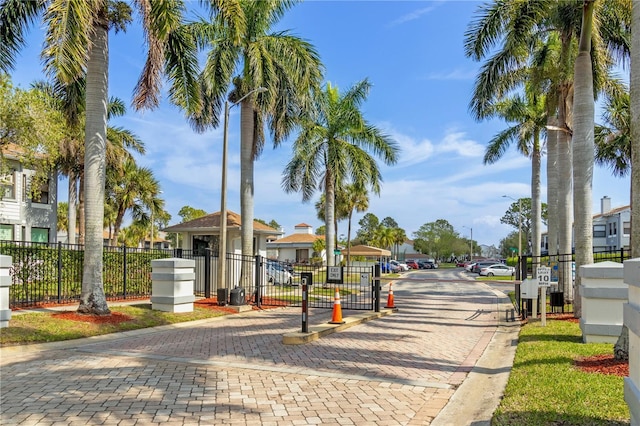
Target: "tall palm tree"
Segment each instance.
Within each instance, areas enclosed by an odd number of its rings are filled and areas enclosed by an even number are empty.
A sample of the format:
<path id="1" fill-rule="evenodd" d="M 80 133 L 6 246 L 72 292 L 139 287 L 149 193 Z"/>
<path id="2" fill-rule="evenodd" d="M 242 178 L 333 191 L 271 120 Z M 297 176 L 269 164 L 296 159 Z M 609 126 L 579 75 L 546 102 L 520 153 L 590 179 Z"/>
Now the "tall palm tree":
<path id="1" fill-rule="evenodd" d="M 131 20 L 131 8 L 123 1 L 92 0 L 73 2 L 58 0 L 26 2 L 19 0 L 7 0 L 0 5 L 0 70 L 7 70 L 13 67 L 15 55 L 24 44 L 25 29 L 42 13 L 47 30 L 43 53 L 46 71 L 67 85 L 86 75 L 86 115 L 84 143 L 85 151 L 84 171 L 85 175 L 86 228 L 85 251 L 82 290 L 79 312 L 99 314 L 106 314 L 110 312 L 105 299 L 102 276 L 103 256 L 103 222 L 107 127 L 108 83 L 108 29 L 123 30 Z M 158 93 L 158 78 L 151 78 L 160 75 L 164 50 L 172 30 L 180 25 L 184 6 L 182 0 L 136 0 L 135 4 L 141 14 L 149 47 L 147 62 L 138 87 L 138 94 L 144 99 Z"/>
<path id="2" fill-rule="evenodd" d="M 157 215 L 163 208 L 164 202 L 159 198 L 160 186 L 151 169 L 137 166 L 132 159 L 124 159 L 121 170 L 109 169 L 107 173 L 107 204 L 113 205 L 115 214 L 114 229 L 112 240 L 117 243 L 119 233 L 125 214 L 130 210 L 135 221 L 143 217 L 147 219 L 146 212 L 150 211 Z M 151 220 L 149 216 L 149 225 Z"/>
<path id="3" fill-rule="evenodd" d="M 254 162 L 261 152 L 265 141 L 264 126 L 268 126 L 275 145 L 286 139 L 293 129 L 300 111 L 306 110 L 311 89 L 319 87 L 322 76 L 319 56 L 311 44 L 285 31 L 272 31 L 280 19 L 297 1 L 289 0 L 274 0 L 264 1 L 242 0 L 232 2 L 236 7 L 229 7 L 225 14 L 220 12 L 221 5 L 229 6 L 221 0 L 210 6 L 213 17 L 210 21 L 201 20 L 190 25 L 187 29 L 199 46 L 204 46 L 209 49 L 205 65 L 199 79 L 202 95 L 200 108 L 190 115 L 192 124 L 199 132 L 218 124 L 218 116 L 227 97 L 232 102 L 240 101 L 241 123 L 241 222 L 242 255 L 253 256 L 254 182 Z M 246 96 L 260 88 L 266 88 L 266 92 Z"/>
<path id="4" fill-rule="evenodd" d="M 396 238 L 395 233 L 395 229 L 384 226 L 381 226 L 375 230 L 374 235 L 374 244 L 381 248 L 387 249 L 391 249 L 394 243 Z"/>
<path id="5" fill-rule="evenodd" d="M 477 80 L 472 108 L 478 116 L 490 108 L 493 100 L 503 96 L 521 84 L 523 77 L 527 75 L 526 66 L 531 55 L 531 48 L 557 37 L 560 45 L 557 70 L 554 74 L 554 79 L 545 86 L 552 91 L 546 92 L 548 98 L 555 96 L 556 101 L 548 103 L 554 107 L 548 111 L 549 117 L 555 116 L 555 122 L 551 123 L 556 149 L 549 149 L 549 160 L 559 172 L 557 184 L 557 215 L 550 216 L 551 221 L 558 216 L 558 248 L 563 253 L 571 253 L 572 206 L 571 188 L 572 176 L 572 147 L 571 143 L 573 95 L 573 64 L 578 48 L 576 41 L 580 33 L 583 1 L 570 1 L 505 2 L 499 1 L 481 7 L 478 19 L 474 21 L 467 32 L 465 46 L 467 55 L 479 60 L 490 54 L 498 42 L 504 42 L 502 48 L 489 58 Z M 625 37 L 618 27 L 623 20 L 613 11 L 626 11 L 630 5 L 625 0 L 605 0 L 596 4 L 595 13 L 601 25 L 593 33 L 602 37 L 603 43 L 594 44 L 592 54 L 594 77 L 594 87 L 600 89 L 607 74 L 604 70 L 611 64 L 610 55 L 617 50 L 624 49 Z M 572 298 L 572 286 L 570 282 L 570 271 L 561 271 L 565 294 Z M 554 200 L 550 200 L 550 209 L 554 210 Z M 556 244 L 550 241 L 550 250 Z"/>
<path id="6" fill-rule="evenodd" d="M 630 106 L 630 98 L 628 90 L 622 89 L 608 96 L 605 102 L 603 117 L 604 124 L 595 126 L 594 140 L 596 149 L 595 154 L 595 159 L 598 164 L 610 167 L 614 176 L 623 177 L 629 175 L 631 170 L 631 139 Z M 631 187 L 631 195 L 633 192 L 633 187 Z"/>
<path id="7" fill-rule="evenodd" d="M 328 83 L 323 91 L 315 92 L 314 106 L 309 117 L 302 118 L 301 131 L 294 143 L 293 156 L 284 171 L 282 185 L 286 192 L 302 192 L 303 201 L 308 201 L 317 188 L 323 190 L 326 200 L 326 252 L 331 253 L 335 247 L 335 229 L 327 224 L 334 223 L 336 188 L 348 180 L 361 187 L 371 186 L 374 193 L 378 193 L 382 177 L 375 159 L 368 151 L 379 157 L 387 164 L 394 164 L 397 160 L 398 149 L 394 141 L 375 127 L 366 122 L 360 110 L 361 103 L 365 100 L 371 85 L 366 79 L 356 84 L 341 96 L 337 88 Z M 328 266 L 333 266 L 334 260 L 328 255 L 327 262 Z"/>
<path id="8" fill-rule="evenodd" d="M 348 222 L 347 241 L 347 266 L 351 265 L 350 264 L 351 233 L 352 218 L 354 211 L 362 213 L 366 211 L 369 207 L 369 202 L 368 193 L 365 187 L 352 184 L 345 186 L 345 199 L 346 203 L 345 206 L 348 212 L 347 217 Z"/>
<path id="9" fill-rule="evenodd" d="M 541 159 L 543 147 L 540 137 L 546 134 L 547 114 L 547 105 L 544 95 L 539 95 L 530 90 L 525 90 L 525 99 L 518 95 L 499 102 L 495 106 L 495 115 L 502 117 L 508 122 L 516 124 L 498 133 L 489 143 L 486 149 L 484 159 L 484 164 L 492 164 L 502 157 L 511 143 L 516 143 L 518 151 L 531 159 L 531 197 L 532 229 L 531 241 L 532 247 L 532 255 L 536 258 L 540 257 L 542 210 L 542 204 L 540 196 L 541 186 Z"/>

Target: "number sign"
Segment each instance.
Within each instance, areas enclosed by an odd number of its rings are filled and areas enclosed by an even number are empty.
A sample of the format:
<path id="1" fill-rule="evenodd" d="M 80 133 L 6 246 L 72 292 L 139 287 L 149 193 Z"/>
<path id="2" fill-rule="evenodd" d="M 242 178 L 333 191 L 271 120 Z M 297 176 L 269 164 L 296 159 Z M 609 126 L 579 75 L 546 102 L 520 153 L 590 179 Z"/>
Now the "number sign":
<path id="1" fill-rule="evenodd" d="M 551 274 L 551 268 L 543 266 L 539 266 L 537 269 L 537 276 L 540 288 L 541 287 L 548 287 L 550 286 Z"/>

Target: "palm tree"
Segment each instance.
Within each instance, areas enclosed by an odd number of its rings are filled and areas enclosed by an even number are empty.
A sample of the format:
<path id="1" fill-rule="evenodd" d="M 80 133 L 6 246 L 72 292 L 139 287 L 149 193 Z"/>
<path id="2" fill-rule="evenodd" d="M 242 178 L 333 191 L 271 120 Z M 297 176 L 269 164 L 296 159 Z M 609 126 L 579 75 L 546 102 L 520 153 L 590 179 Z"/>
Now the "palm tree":
<path id="1" fill-rule="evenodd" d="M 395 229 L 384 226 L 380 226 L 374 233 L 374 239 L 373 243 L 379 247 L 386 249 L 391 249 L 396 239 L 395 233 Z"/>
<path id="2" fill-rule="evenodd" d="M 629 175 L 631 168 L 631 134 L 630 111 L 630 98 L 628 90 L 623 89 L 609 95 L 605 103 L 605 110 L 603 114 L 604 124 L 595 126 L 594 140 L 596 149 L 595 154 L 595 159 L 598 164 L 610 167 L 614 176 L 623 177 Z M 631 188 L 631 194 L 633 194 L 633 188 Z"/>
<path id="3" fill-rule="evenodd" d="M 231 7 L 224 1 L 220 0 L 210 8 L 212 12 L 217 12 L 210 22 L 202 20 L 187 27 L 199 46 L 208 46 L 210 50 L 200 78 L 202 104 L 198 110 L 190 115 L 192 124 L 198 132 L 218 124 L 218 116 L 227 97 L 232 103 L 240 100 L 241 122 L 241 214 L 242 254 L 248 256 L 254 255 L 253 234 L 254 206 L 253 202 L 254 184 L 253 166 L 263 147 L 265 139 L 264 131 L 265 123 L 269 127 L 275 147 L 292 132 L 300 111 L 306 110 L 311 89 L 318 87 L 322 76 L 319 56 L 311 44 L 284 31 L 272 32 L 273 28 L 284 14 L 297 1 L 264 1 L 240 0 L 230 3 L 236 7 Z M 246 96 L 260 88 L 268 89 L 257 95 Z M 224 13 L 220 12 L 221 4 L 229 9 Z"/>
<path id="4" fill-rule="evenodd" d="M 404 243 L 407 239 L 406 231 L 403 229 L 398 227 L 394 229 L 394 243 L 396 250 L 395 254 L 396 260 L 399 256 L 399 251 L 400 245 Z"/>
<path id="5" fill-rule="evenodd" d="M 550 119 L 555 116 L 554 122 L 549 123 L 555 147 L 549 146 L 549 161 L 559 171 L 558 180 L 552 184 L 557 190 L 557 213 L 550 216 L 552 222 L 556 215 L 559 219 L 557 226 L 551 222 L 550 227 L 558 230 L 558 248 L 563 253 L 571 253 L 571 211 L 573 205 L 571 195 L 572 172 L 571 163 L 572 147 L 570 138 L 572 131 L 571 113 L 573 102 L 573 62 L 578 48 L 576 40 L 580 31 L 583 1 L 555 2 L 540 1 L 536 2 L 497 2 L 480 8 L 480 18 L 474 21 L 467 32 L 465 46 L 467 55 L 479 60 L 488 55 L 499 41 L 504 41 L 503 47 L 488 60 L 478 78 L 471 108 L 479 116 L 491 108 L 493 100 L 499 99 L 518 87 L 528 74 L 527 65 L 534 46 L 544 45 L 556 36 L 560 46 L 555 71 L 544 78 L 554 77 L 544 84 L 550 108 L 548 112 Z M 601 25 L 594 33 L 594 39 L 602 39 L 603 43 L 594 44 L 593 55 L 594 87 L 600 89 L 607 74 L 604 70 L 611 64 L 610 55 L 618 49 L 624 50 L 625 37 L 619 28 L 629 4 L 622 0 L 606 0 L 596 4 L 595 12 Z M 573 287 L 565 277 L 571 276 L 569 271 L 561 271 L 564 284 L 565 296 L 572 298 L 571 292 Z M 549 202 L 551 211 L 555 211 L 555 198 Z M 556 243 L 550 240 L 550 251 Z"/>
<path id="6" fill-rule="evenodd" d="M 107 129 L 108 81 L 108 29 L 123 30 L 131 20 L 131 8 L 122 1 L 97 0 L 74 2 L 59 0 L 28 2 L 17 0 L 7 0 L 0 5 L 0 70 L 4 71 L 13 67 L 14 58 L 24 43 L 23 35 L 28 27 L 39 15 L 43 15 L 47 31 L 43 54 L 46 71 L 65 84 L 70 84 L 86 75 L 86 116 L 84 142 L 84 151 L 86 238 L 81 300 L 78 311 L 83 313 L 106 314 L 110 312 L 105 299 L 102 278 L 104 196 Z M 152 99 L 148 104 L 152 105 L 157 93 L 165 47 L 174 30 L 180 26 L 184 3 L 180 0 L 138 0 L 134 2 L 141 14 L 149 48 L 147 61 L 137 88 L 137 99 Z M 184 62 L 176 62 L 186 69 L 191 58 L 185 55 Z M 220 0 L 215 3 L 236 3 L 231 0 L 224 2 Z M 179 45 L 178 39 L 172 45 Z M 173 90 L 173 95 L 181 92 Z"/>
<path id="7" fill-rule="evenodd" d="M 361 187 L 371 186 L 374 193 L 379 193 L 379 188 L 382 178 L 374 157 L 368 153 L 368 149 L 381 158 L 387 164 L 394 164 L 397 160 L 397 147 L 395 142 L 375 127 L 366 122 L 359 108 L 361 103 L 365 100 L 371 85 L 365 78 L 342 95 L 328 82 L 324 91 L 315 92 L 315 106 L 310 116 L 303 119 L 301 125 L 301 131 L 294 143 L 292 158 L 285 168 L 282 184 L 286 192 L 302 192 L 303 201 L 308 201 L 317 188 L 323 190 L 326 200 L 326 225 L 334 222 L 335 212 L 336 188 L 349 179 L 352 183 Z M 331 253 L 335 247 L 335 229 L 331 226 L 326 226 L 326 252 Z M 334 261 L 330 255 L 327 259 L 328 266 L 333 266 Z"/>
<path id="8" fill-rule="evenodd" d="M 354 211 L 362 213 L 368 209 L 369 205 L 369 200 L 367 191 L 364 187 L 352 184 L 345 186 L 345 206 L 348 212 L 347 217 L 348 222 L 347 241 L 347 267 L 350 263 L 351 233 L 352 217 Z"/>
<path id="9" fill-rule="evenodd" d="M 151 211 L 155 214 L 161 212 L 164 206 L 164 201 L 159 198 L 160 190 L 159 183 L 155 178 L 151 169 L 137 166 L 132 159 L 124 159 L 121 170 L 109 169 L 107 175 L 107 204 L 113 206 L 115 214 L 114 229 L 112 241 L 117 242 L 120 229 L 126 212 L 130 210 L 135 221 L 144 218 L 150 224 L 151 218 L 146 216 L 146 211 Z"/>
<path id="10" fill-rule="evenodd" d="M 516 143 L 518 151 L 530 158 L 532 163 L 531 178 L 531 195 L 532 231 L 531 240 L 533 257 L 537 259 L 540 255 L 541 235 L 542 202 L 540 197 L 541 183 L 540 184 L 542 145 L 540 136 L 546 134 L 547 112 L 545 96 L 536 94 L 531 90 L 525 90 L 526 100 L 518 95 L 499 102 L 494 106 L 495 114 L 503 118 L 508 122 L 516 124 L 498 133 L 489 143 L 485 151 L 484 164 L 492 164 L 502 157 L 511 143 Z"/>

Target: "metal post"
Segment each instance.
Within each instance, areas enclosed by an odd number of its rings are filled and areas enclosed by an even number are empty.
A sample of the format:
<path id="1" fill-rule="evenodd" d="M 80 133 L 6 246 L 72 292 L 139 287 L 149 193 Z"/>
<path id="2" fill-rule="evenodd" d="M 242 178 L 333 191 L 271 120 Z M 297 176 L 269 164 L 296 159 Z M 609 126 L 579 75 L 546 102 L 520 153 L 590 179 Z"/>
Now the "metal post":
<path id="1" fill-rule="evenodd" d="M 374 267 L 373 291 L 374 291 L 374 312 L 380 312 L 380 290 L 381 292 L 380 284 L 381 268 L 380 264 L 376 264 Z"/>
<path id="2" fill-rule="evenodd" d="M 205 273 L 204 282 L 204 286 L 205 298 L 211 298 L 211 249 L 206 247 L 204 251 L 205 255 L 205 262 L 204 275 Z"/>
<path id="3" fill-rule="evenodd" d="M 62 247 L 61 242 L 58 242 L 57 252 L 58 252 L 57 260 L 58 278 L 57 276 L 58 287 L 58 291 L 57 295 L 58 303 L 61 303 L 62 295 L 61 286 L 62 288 Z"/>
<path id="4" fill-rule="evenodd" d="M 123 244 L 123 296 L 126 300 L 127 294 L 127 248 L 125 244 Z"/>
<path id="5" fill-rule="evenodd" d="M 308 291 L 307 278 L 305 277 L 301 279 L 302 281 L 302 332 L 307 334 L 308 330 Z"/>

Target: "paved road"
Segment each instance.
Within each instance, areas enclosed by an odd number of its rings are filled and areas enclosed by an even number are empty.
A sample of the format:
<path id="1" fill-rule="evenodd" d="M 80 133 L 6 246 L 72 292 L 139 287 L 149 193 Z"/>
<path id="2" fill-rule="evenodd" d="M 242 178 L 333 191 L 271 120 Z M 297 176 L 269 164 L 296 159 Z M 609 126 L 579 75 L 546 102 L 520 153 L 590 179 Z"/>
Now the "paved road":
<path id="1" fill-rule="evenodd" d="M 466 280 L 440 282 L 397 280 L 392 287 L 398 312 L 303 345 L 282 345 L 282 334 L 300 329 L 300 310 L 291 308 L 245 313 L 214 319 L 71 342 L 1 350 L 0 424 L 12 425 L 160 425 L 214 424 L 277 425 L 366 425 L 487 424 L 500 396 L 512 358 L 508 349 L 513 348 L 513 331 L 504 334 L 504 309 L 495 293 L 487 286 Z M 313 310 L 310 324 L 328 322 L 332 312 Z M 492 377 L 491 389 L 482 381 Z M 345 318 L 353 311 L 342 311 Z"/>

